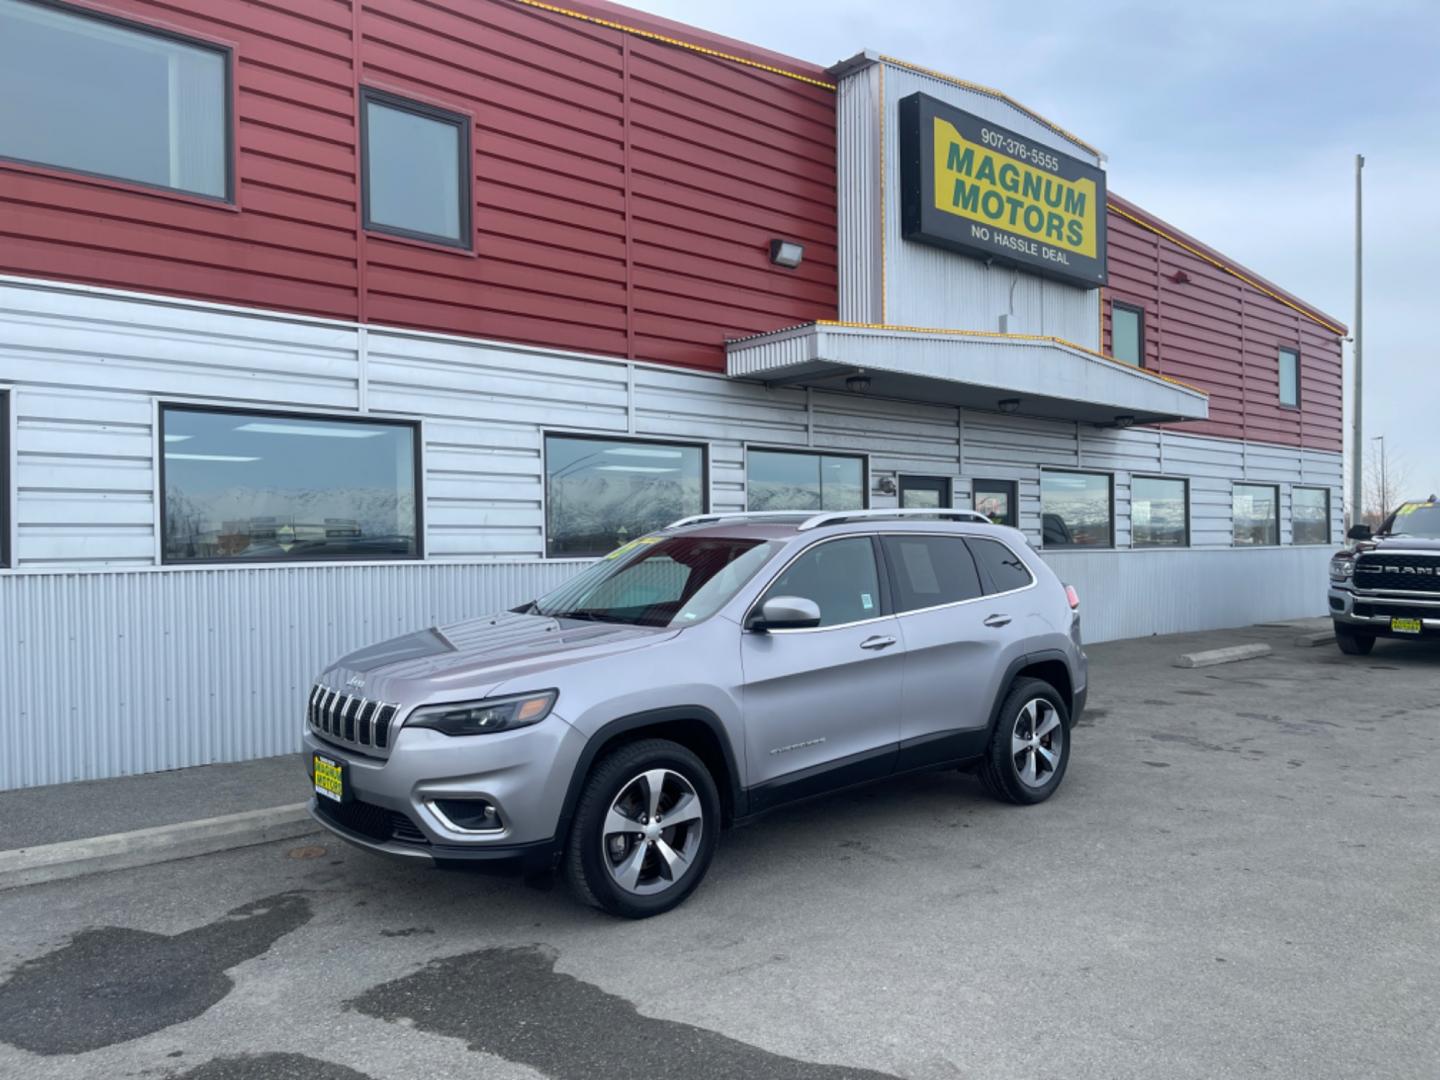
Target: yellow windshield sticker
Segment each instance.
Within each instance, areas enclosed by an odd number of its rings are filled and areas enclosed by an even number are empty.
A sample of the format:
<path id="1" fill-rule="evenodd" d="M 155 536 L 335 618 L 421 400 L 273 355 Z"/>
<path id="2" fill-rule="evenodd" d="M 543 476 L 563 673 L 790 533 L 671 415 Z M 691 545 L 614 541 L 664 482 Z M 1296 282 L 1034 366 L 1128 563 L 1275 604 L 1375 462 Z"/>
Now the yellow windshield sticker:
<path id="1" fill-rule="evenodd" d="M 658 543 L 662 538 L 657 536 L 636 538 L 611 552 L 604 557 L 607 561 L 617 559 L 642 546 Z"/>

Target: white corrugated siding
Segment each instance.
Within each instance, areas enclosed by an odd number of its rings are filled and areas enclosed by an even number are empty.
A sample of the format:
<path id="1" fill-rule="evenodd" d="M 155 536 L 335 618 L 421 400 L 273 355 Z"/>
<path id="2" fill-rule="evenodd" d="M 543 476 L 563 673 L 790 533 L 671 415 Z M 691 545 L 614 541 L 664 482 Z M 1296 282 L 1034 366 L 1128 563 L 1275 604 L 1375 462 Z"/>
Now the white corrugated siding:
<path id="1" fill-rule="evenodd" d="M 1089 639 L 1310 614 L 1324 602 L 1326 548 L 1230 551 L 1231 483 L 1243 479 L 1279 483 L 1286 508 L 1292 483 L 1320 484 L 1331 489 L 1333 534 L 1340 535 L 1340 455 L 1134 429 L 1119 431 L 762 384 L 597 357 L 335 323 L 66 285 L 0 281 L 0 387 L 8 388 L 14 424 L 15 568 L 0 574 L 0 788 L 247 758 L 296 748 L 299 702 L 315 673 L 340 653 L 384 636 L 509 606 L 557 584 L 579 564 L 543 561 L 542 430 L 574 429 L 703 440 L 710 449 L 712 506 L 743 509 L 748 446 L 807 447 L 868 454 L 874 506 L 895 505 L 879 488 L 902 473 L 951 477 L 959 505 L 968 505 L 974 478 L 1017 480 L 1023 528 L 1038 539 L 1041 466 L 1100 468 L 1115 474 L 1118 543 L 1127 544 L 1130 474 L 1164 472 L 1191 478 L 1193 543 L 1210 551 L 1057 553 L 1046 556 L 1085 591 Z M 158 398 L 327 410 L 419 417 L 423 422 L 428 561 L 424 564 L 210 568 L 157 567 L 154 420 Z"/>
<path id="2" fill-rule="evenodd" d="M 279 754 L 298 750 L 302 702 L 315 676 L 339 655 L 386 637 L 515 605 L 559 583 L 580 568 L 576 562 L 533 562 L 524 564 L 337 566 L 0 576 L 0 779 L 0 789 L 105 777 Z"/>

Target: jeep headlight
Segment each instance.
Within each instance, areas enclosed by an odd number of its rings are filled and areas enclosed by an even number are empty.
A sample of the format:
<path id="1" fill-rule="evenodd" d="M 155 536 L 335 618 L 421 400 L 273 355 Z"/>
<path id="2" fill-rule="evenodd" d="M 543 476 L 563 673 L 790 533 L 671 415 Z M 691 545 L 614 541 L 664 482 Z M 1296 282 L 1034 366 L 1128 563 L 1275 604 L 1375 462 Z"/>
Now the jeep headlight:
<path id="1" fill-rule="evenodd" d="M 1354 574 L 1355 560 L 1352 554 L 1336 556 L 1330 563 L 1330 579 L 1337 582 L 1350 580 Z"/>
<path id="2" fill-rule="evenodd" d="M 472 702 L 422 707 L 410 715 L 405 726 L 431 729 L 450 736 L 465 736 L 508 731 L 537 724 L 549 714 L 559 694 L 554 689 L 541 692 Z"/>

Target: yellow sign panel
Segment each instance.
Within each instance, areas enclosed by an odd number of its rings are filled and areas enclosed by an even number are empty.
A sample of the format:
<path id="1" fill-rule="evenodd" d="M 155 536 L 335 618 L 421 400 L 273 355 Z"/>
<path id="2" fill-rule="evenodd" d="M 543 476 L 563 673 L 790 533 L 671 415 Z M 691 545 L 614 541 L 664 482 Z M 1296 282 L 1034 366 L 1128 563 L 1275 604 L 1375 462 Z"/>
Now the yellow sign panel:
<path id="1" fill-rule="evenodd" d="M 986 226 L 1006 230 L 1041 244 L 1093 259 L 1097 257 L 1100 214 L 1104 213 L 1094 180 L 1086 178 L 1067 179 L 1003 152 L 1005 140 L 1001 138 L 999 147 L 990 147 L 966 138 L 954 124 L 939 116 L 934 116 L 934 202 L 937 210 Z M 1017 143 L 1018 151 L 1044 165 L 1051 156 L 1042 148 Z"/>

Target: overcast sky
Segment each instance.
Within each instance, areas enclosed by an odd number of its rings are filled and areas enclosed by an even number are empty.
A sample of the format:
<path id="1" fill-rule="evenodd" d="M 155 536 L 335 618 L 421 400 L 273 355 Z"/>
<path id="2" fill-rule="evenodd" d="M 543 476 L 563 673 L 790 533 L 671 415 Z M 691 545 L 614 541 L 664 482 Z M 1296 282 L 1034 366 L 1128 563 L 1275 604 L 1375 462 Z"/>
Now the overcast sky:
<path id="1" fill-rule="evenodd" d="M 1386 435 L 1391 456 L 1404 462 L 1408 494 L 1440 492 L 1440 351 L 1426 325 L 1440 313 L 1440 0 L 1209 0 L 1205 3 L 1033 0 L 1022 5 L 1003 0 L 927 3 L 920 0 L 807 0 L 629 0 L 634 6 L 825 65 L 869 48 L 1000 89 L 1106 152 L 1110 187 L 1353 327 L 1353 158 L 1365 153 L 1365 283 L 1366 435 Z"/>

